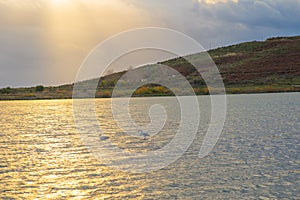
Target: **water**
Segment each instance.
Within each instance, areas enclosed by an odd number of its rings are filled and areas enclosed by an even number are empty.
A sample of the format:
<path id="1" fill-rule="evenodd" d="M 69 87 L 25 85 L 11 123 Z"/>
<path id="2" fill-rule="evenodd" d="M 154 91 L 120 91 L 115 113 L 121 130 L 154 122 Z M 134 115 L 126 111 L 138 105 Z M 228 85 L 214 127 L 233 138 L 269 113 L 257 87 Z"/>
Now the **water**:
<path id="1" fill-rule="evenodd" d="M 158 171 L 138 174 L 126 173 L 107 166 L 95 158 L 81 141 L 74 124 L 71 100 L 33 101 L 0 101 L 0 198 L 7 199 L 154 199 L 299 199 L 299 167 L 300 161 L 299 157 L 300 149 L 299 145 L 300 133 L 299 125 L 300 101 L 300 93 L 285 94 L 233 95 L 228 96 L 228 111 L 225 126 L 222 135 L 213 151 L 206 158 L 198 159 L 198 154 L 210 115 L 208 103 L 209 97 L 200 97 L 201 118 L 202 122 L 196 139 L 186 153 L 174 163 Z M 125 134 L 117 128 L 110 112 L 110 99 L 96 99 L 97 114 L 101 127 L 115 144 L 129 151 L 140 152 L 156 150 L 167 144 L 174 136 L 174 132 L 178 127 L 180 114 L 177 101 L 174 97 L 155 98 L 155 102 L 164 105 L 169 116 L 165 127 L 161 132 L 145 141 Z M 138 124 L 144 125 L 150 122 L 146 111 L 153 102 L 154 98 L 137 98 L 132 101 L 131 114 Z"/>

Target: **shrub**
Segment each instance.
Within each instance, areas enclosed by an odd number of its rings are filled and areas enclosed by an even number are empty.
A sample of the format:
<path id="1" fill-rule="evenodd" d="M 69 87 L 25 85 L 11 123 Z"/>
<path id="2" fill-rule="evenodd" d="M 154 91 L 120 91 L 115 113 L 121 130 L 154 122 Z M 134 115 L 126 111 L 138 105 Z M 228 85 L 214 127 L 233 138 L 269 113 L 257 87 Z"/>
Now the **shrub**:
<path id="1" fill-rule="evenodd" d="M 166 88 L 162 86 L 157 86 L 153 88 L 153 92 L 155 93 L 164 94 L 168 92 Z"/>
<path id="2" fill-rule="evenodd" d="M 101 86 L 104 87 L 106 87 L 107 83 L 106 80 L 102 80 L 101 82 Z"/>
<path id="3" fill-rule="evenodd" d="M 40 92 L 44 91 L 44 86 L 40 85 L 36 86 L 35 90 L 36 92 Z"/>
<path id="4" fill-rule="evenodd" d="M 9 94 L 11 89 L 9 88 L 11 87 L 7 87 L 7 88 L 0 89 L 0 93 L 3 94 Z"/>
<path id="5" fill-rule="evenodd" d="M 149 87 L 146 87 L 144 86 L 139 88 L 133 93 L 137 95 L 151 94 L 152 93 Z"/>
<path id="6" fill-rule="evenodd" d="M 102 92 L 102 97 L 105 98 L 110 98 L 112 94 L 111 93 L 111 92 L 107 90 Z"/>

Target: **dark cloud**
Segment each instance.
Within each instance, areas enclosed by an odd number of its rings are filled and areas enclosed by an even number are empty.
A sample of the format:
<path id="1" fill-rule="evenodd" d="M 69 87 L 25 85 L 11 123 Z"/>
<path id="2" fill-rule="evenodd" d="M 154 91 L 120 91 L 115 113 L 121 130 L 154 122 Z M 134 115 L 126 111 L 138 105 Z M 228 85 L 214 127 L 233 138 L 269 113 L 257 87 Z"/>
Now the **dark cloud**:
<path id="1" fill-rule="evenodd" d="M 230 43 L 234 43 L 246 40 L 263 39 L 266 37 L 280 35 L 289 35 L 300 34 L 300 0 L 241 0 L 237 2 L 230 1 L 213 4 L 208 4 L 204 1 L 190 0 L 169 0 L 161 1 L 155 0 L 150 2 L 145 0 L 127 0 L 138 5 L 142 8 L 155 13 L 156 19 L 162 19 L 167 22 L 168 27 L 178 29 L 194 37 L 208 48 L 209 44 L 214 43 L 213 46 L 224 45 Z"/>
<path id="2" fill-rule="evenodd" d="M 247 26 L 261 26 L 273 28 L 284 28 L 294 26 L 299 26 L 299 22 L 300 12 L 299 14 L 300 6 L 300 1 L 290 0 L 281 1 L 276 0 L 272 1 L 264 0 L 259 1 L 251 0 L 247 1 L 240 1 L 236 3 L 231 2 L 229 3 L 216 4 L 212 11 L 216 19 L 227 22 L 236 23 L 241 23 Z"/>

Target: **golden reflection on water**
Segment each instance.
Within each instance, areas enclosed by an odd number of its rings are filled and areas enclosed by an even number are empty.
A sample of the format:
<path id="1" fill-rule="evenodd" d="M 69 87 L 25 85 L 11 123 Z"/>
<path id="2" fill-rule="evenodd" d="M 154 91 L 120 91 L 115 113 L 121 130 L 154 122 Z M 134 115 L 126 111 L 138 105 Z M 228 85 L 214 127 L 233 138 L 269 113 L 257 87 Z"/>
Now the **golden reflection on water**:
<path id="1" fill-rule="evenodd" d="M 99 184 L 99 175 L 103 169 L 90 166 L 91 162 L 97 163 L 90 156 L 84 146 L 81 144 L 73 124 L 71 101 L 42 101 L 28 102 L 20 101 L 18 102 L 5 102 L 6 109 L 1 109 L 1 115 L 6 116 L 5 119 L 1 118 L 1 122 L 4 126 L 1 127 L 1 132 L 4 136 L 1 140 L 1 146 L 3 151 L 1 160 L 4 159 L 2 168 L 5 168 L 6 172 L 0 174 L 0 179 L 3 180 L 1 189 L 4 189 L 1 194 L 8 198 L 20 197 L 25 198 L 60 198 L 66 196 L 80 197 L 86 195 L 95 189 L 95 184 Z M 77 177 L 85 177 L 86 175 L 90 178 L 84 181 Z M 91 175 L 86 173 L 91 171 Z"/>
<path id="2" fill-rule="evenodd" d="M 200 129 L 197 139 L 185 155 L 173 164 L 156 172 L 141 174 L 132 174 L 118 171 L 106 166 L 100 161 L 95 159 L 81 141 L 74 124 L 71 100 L 43 101 L 6 101 L 0 102 L 0 199 L 200 199 L 237 199 L 243 197 L 278 199 L 279 198 L 297 198 L 299 188 L 297 177 L 299 145 L 297 145 L 298 129 L 297 129 L 299 109 L 299 94 L 287 94 L 281 97 L 275 94 L 268 96 L 261 95 L 249 96 L 230 96 L 230 106 L 224 132 L 213 152 L 206 158 L 199 160 L 197 155 L 203 136 L 203 131 L 208 127 L 203 116 L 204 124 Z M 113 142 L 122 148 L 137 152 L 156 149 L 166 144 L 173 137 L 171 129 L 177 127 L 176 117 L 170 119 L 165 128 L 165 134 L 156 136 L 146 141 L 139 141 L 135 138 L 120 133 L 115 135 L 117 129 L 108 111 L 110 106 L 109 100 L 96 100 L 98 120 L 103 125 L 106 134 L 110 135 Z M 132 116 L 137 120 L 144 119 L 137 110 Z M 170 102 L 169 98 L 162 98 L 162 103 Z M 205 106 L 201 111 L 208 112 Z M 146 120 L 138 123 L 147 123 Z"/>
<path id="3" fill-rule="evenodd" d="M 6 117 L 1 117 L 1 166 L 0 181 L 1 197 L 6 198 L 43 199 L 60 199 L 66 197 L 79 198 L 77 199 L 95 197 L 100 198 L 129 196 L 136 197 L 136 194 L 142 189 L 144 184 L 137 174 L 133 180 L 127 174 L 120 172 L 116 172 L 102 164 L 92 156 L 86 148 L 81 142 L 74 125 L 72 107 L 72 102 L 68 100 L 58 101 L 25 101 L 1 102 L 1 115 Z M 115 131 L 115 123 L 110 119 L 111 115 L 105 118 L 106 125 L 105 130 Z M 106 104 L 102 104 L 103 110 L 107 110 L 110 105 L 108 100 Z M 109 113 L 103 112 L 99 112 L 103 115 L 109 115 Z"/>

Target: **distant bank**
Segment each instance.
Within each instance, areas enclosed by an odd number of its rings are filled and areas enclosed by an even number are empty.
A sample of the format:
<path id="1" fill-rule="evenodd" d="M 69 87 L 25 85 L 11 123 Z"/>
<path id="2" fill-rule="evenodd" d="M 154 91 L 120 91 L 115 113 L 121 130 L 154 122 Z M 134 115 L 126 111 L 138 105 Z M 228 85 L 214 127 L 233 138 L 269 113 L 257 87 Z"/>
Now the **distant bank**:
<path id="1" fill-rule="evenodd" d="M 293 37 L 284 37 L 270 38 L 264 41 L 255 41 L 243 43 L 215 49 L 208 52 L 216 64 L 220 72 L 224 82 L 227 94 L 264 93 L 287 92 L 300 92 L 300 36 Z M 73 84 L 68 84 L 55 87 L 45 87 L 41 85 L 35 87 L 23 88 L 4 88 L 0 89 L 0 100 L 22 100 L 45 99 L 68 99 L 72 98 Z M 208 95 L 209 91 L 204 81 L 195 69 L 183 58 L 176 58 L 171 60 L 165 61 L 159 63 L 172 67 L 186 77 L 197 95 Z M 126 71 L 108 75 L 100 78 L 97 89 L 95 93 L 95 97 L 100 98 L 109 98 L 117 81 Z M 170 96 L 174 94 L 169 89 L 159 85 L 149 84 L 141 87 L 136 90 L 133 96 Z M 189 55 L 192 59 L 196 60 L 201 58 L 200 54 Z M 82 84 L 90 84 L 97 79 L 86 81 Z M 148 65 L 143 67 L 148 69 L 152 65 Z"/>

